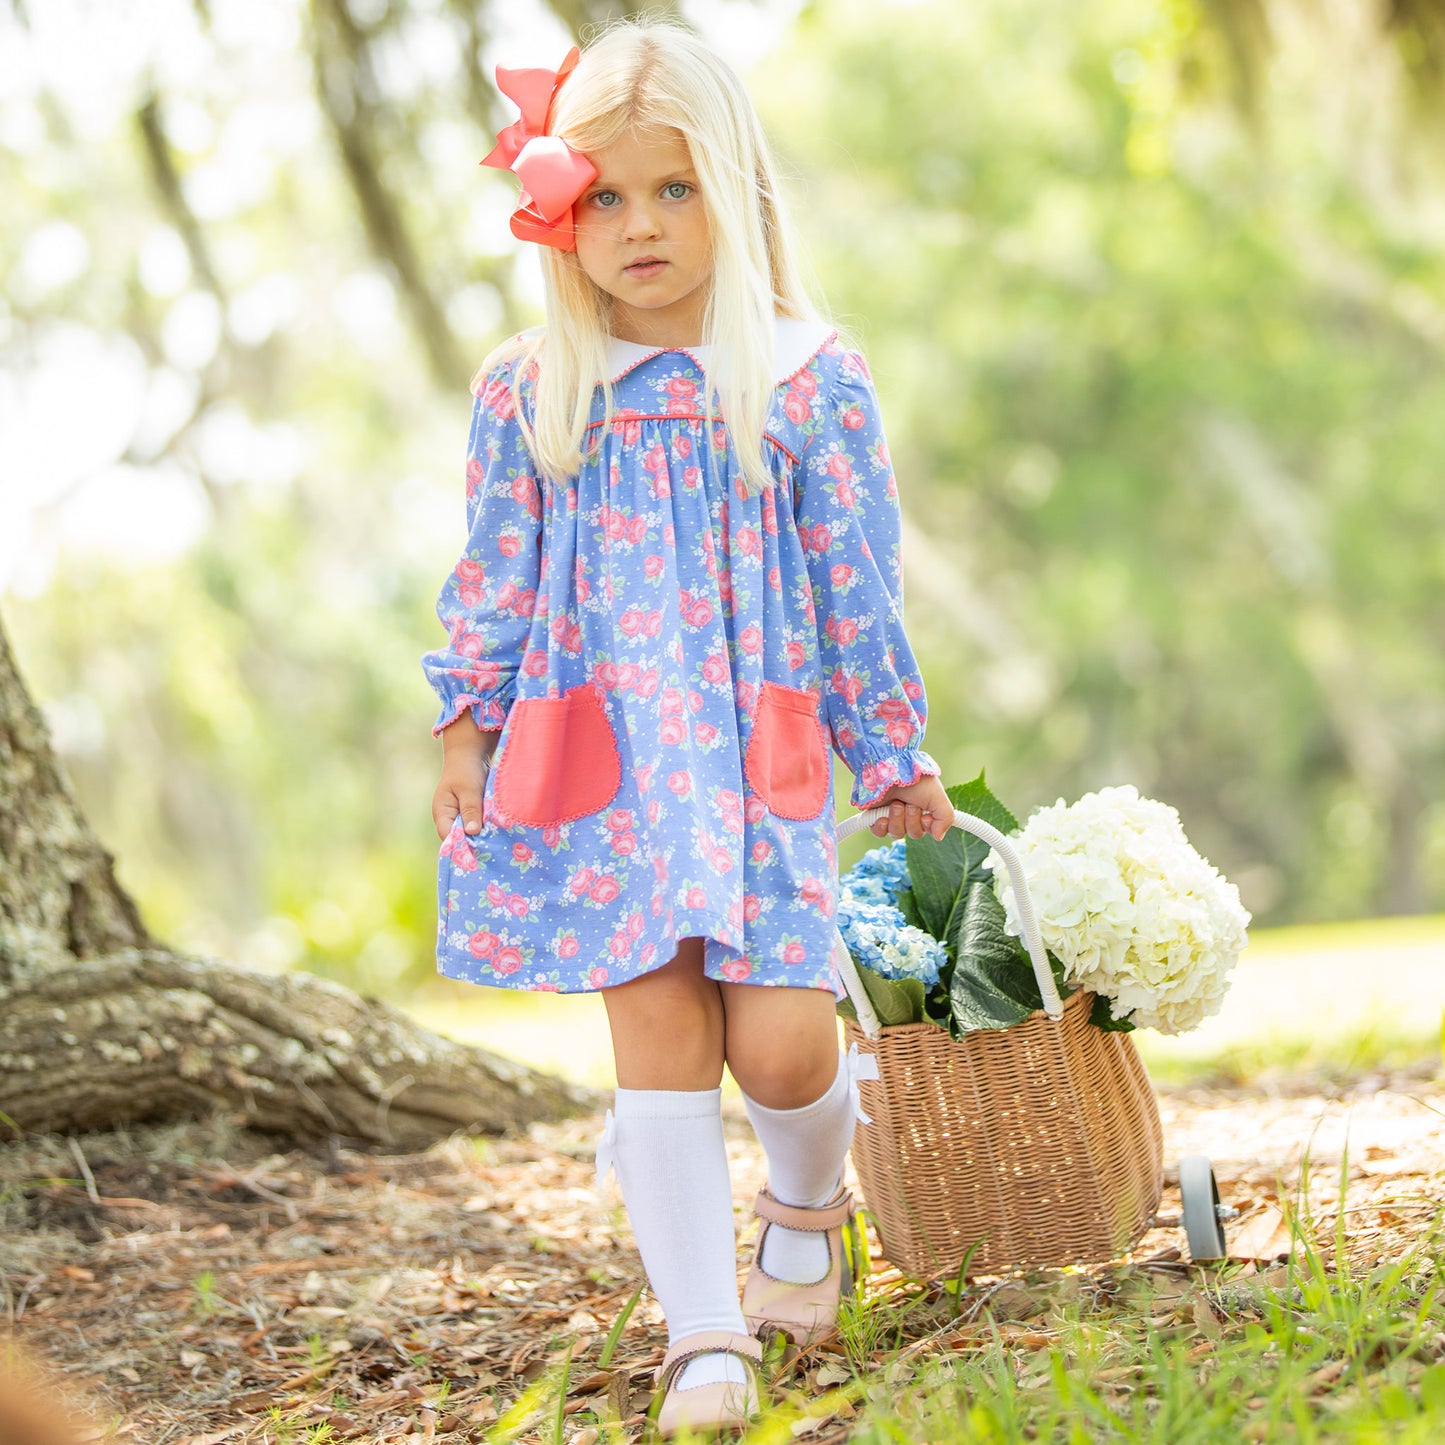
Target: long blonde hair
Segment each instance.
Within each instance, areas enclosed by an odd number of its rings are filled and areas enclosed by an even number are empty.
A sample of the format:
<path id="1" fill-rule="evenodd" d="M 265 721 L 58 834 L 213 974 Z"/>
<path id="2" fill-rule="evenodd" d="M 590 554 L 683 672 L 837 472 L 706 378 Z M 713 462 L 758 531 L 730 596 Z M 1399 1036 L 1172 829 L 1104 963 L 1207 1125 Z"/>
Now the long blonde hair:
<path id="1" fill-rule="evenodd" d="M 577 65 L 556 94 L 548 129 L 584 154 L 612 144 L 629 130 L 664 129 L 680 133 L 688 147 L 709 224 L 713 276 L 703 322 L 709 414 L 716 410 L 727 423 L 748 491 L 755 494 L 773 485 L 763 452 L 763 434 L 774 386 L 774 318 L 823 319 L 802 281 L 792 229 L 784 214 L 774 162 L 760 120 L 738 75 L 694 33 L 675 21 L 628 19 L 609 25 L 588 42 Z M 602 381 L 607 419 L 614 410 L 606 353 L 611 298 L 585 274 L 575 253 L 541 246 L 547 320 L 543 331 L 507 339 L 482 362 L 484 371 L 513 358 L 518 379 L 539 361 L 531 419 L 517 406 L 525 438 L 541 471 L 558 482 L 579 471 L 595 385 Z"/>

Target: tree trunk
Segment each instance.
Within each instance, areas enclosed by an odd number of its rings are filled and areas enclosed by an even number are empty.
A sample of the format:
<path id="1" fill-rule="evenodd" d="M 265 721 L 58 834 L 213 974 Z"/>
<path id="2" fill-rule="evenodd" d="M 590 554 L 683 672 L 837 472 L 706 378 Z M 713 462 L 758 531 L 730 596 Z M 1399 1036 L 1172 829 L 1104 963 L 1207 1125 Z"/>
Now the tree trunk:
<path id="1" fill-rule="evenodd" d="M 20 1130 L 72 1130 L 228 1108 L 253 1126 L 299 1135 L 330 1135 L 411 1149 L 458 1130 L 498 1131 L 596 1106 L 592 1092 L 484 1051 L 452 1042 L 419 1028 L 390 1006 L 307 974 L 273 976 L 173 953 L 149 936 L 133 902 L 115 879 L 112 858 L 89 830 L 21 678 L 0 623 L 0 1115 Z"/>
<path id="2" fill-rule="evenodd" d="M 295 1134 L 329 1134 L 410 1148 L 463 1129 L 495 1132 L 590 1105 L 589 1093 L 486 1052 L 462 1046 L 421 1030 L 390 1006 L 307 974 L 275 976 L 155 950 L 130 949 L 35 976 L 27 987 L 0 996 L 0 1110 L 26 1131 L 101 1128 L 125 1120 L 186 1115 L 218 1108 L 239 1111 L 248 1125 Z"/>

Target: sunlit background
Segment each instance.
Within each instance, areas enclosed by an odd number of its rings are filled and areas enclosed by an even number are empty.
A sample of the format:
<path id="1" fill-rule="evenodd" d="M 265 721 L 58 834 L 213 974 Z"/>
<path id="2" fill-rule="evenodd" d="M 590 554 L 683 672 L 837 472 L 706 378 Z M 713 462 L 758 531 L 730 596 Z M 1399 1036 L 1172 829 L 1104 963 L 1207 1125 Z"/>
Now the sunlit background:
<path id="1" fill-rule="evenodd" d="M 980 771 L 1016 812 L 1125 780 L 1178 806 L 1192 841 L 1238 885 L 1262 932 L 1243 1014 L 1304 1030 L 1323 999 L 1358 1021 L 1360 998 L 1376 990 L 1384 1035 L 1437 1032 L 1445 981 L 1445 660 L 1445 172 L 1438 149 L 1443 38 L 1436 7 L 1280 0 L 695 1 L 680 10 L 743 71 L 780 153 L 822 296 L 864 342 L 878 385 L 904 504 L 908 624 L 929 685 L 928 746 L 953 782 Z M 0 611 L 81 799 L 155 933 L 182 948 L 268 969 L 309 968 L 377 992 L 553 1063 L 562 1018 L 597 1020 L 597 1000 L 545 1001 L 530 1039 L 514 998 L 433 980 L 435 705 L 417 660 L 442 637 L 431 607 L 461 543 L 469 375 L 503 333 L 540 319 L 538 259 L 507 232 L 516 183 L 476 164 L 513 113 L 491 84 L 494 63 L 554 65 L 587 24 L 633 7 L 579 0 L 0 0 Z M 1219 1048 L 1245 1027 L 1216 1020 Z"/>

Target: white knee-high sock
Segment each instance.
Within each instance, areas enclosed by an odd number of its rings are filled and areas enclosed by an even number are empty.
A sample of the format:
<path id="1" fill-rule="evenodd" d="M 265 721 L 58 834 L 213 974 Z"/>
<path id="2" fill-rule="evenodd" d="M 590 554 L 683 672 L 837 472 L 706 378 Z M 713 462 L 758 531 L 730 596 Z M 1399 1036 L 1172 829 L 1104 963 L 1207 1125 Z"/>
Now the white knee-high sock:
<path id="1" fill-rule="evenodd" d="M 665 1316 L 671 1342 L 704 1329 L 748 1334 L 737 1290 L 737 1257 L 729 1172 L 720 1111 L 721 1088 L 699 1091 L 617 1089 L 597 1155 L 597 1178 L 600 1185 L 610 1163 L 615 1169 L 647 1278 Z M 721 1380 L 747 1380 L 746 1368 L 737 1357 L 714 1352 L 689 1362 L 678 1379 L 680 1389 Z"/>
<path id="2" fill-rule="evenodd" d="M 847 1057 L 840 1054 L 837 1072 L 828 1090 L 813 1102 L 795 1109 L 770 1109 L 743 1093 L 747 1112 L 767 1158 L 769 1190 L 780 1202 L 797 1207 L 813 1208 L 825 1204 L 841 1186 L 844 1162 L 853 1137 L 857 1106 L 853 1097 Z M 767 1231 L 759 1264 L 771 1276 L 793 1283 L 812 1283 L 825 1277 L 829 1267 L 828 1243 L 823 1233 L 798 1231 L 774 1223 Z"/>

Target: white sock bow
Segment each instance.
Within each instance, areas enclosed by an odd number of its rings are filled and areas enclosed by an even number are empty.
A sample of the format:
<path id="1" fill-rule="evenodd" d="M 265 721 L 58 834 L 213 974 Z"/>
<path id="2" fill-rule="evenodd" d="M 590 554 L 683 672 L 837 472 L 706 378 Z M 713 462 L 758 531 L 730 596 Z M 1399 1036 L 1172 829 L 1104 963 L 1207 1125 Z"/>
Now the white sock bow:
<path id="1" fill-rule="evenodd" d="M 606 1111 L 604 1128 L 599 1138 L 595 1156 L 596 1169 L 595 1182 L 597 1188 L 601 1188 L 609 1171 L 615 1170 L 614 1148 L 616 1140 L 616 1123 L 613 1112 L 610 1108 Z"/>
<path id="2" fill-rule="evenodd" d="M 859 1080 L 876 1081 L 880 1078 L 877 1059 L 874 1053 L 860 1054 L 858 1041 L 854 1041 L 849 1048 L 847 1059 L 848 1091 L 856 1119 L 865 1125 L 873 1122 L 862 1106 Z"/>

